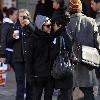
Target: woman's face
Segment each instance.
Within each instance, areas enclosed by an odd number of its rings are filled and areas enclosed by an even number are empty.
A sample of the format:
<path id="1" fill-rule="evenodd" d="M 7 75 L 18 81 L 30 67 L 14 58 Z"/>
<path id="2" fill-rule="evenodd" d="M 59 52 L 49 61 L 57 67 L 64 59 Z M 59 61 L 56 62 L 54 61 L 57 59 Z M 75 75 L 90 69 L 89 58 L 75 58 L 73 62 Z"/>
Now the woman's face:
<path id="1" fill-rule="evenodd" d="M 59 28 L 61 28 L 61 25 L 58 26 L 56 23 L 53 25 L 53 29 L 55 33 Z"/>
<path id="2" fill-rule="evenodd" d="M 28 16 L 27 15 L 25 12 L 20 12 L 19 15 L 19 21 L 21 25 L 25 25 L 25 22 L 23 18 L 24 16 Z"/>
<path id="3" fill-rule="evenodd" d="M 50 20 L 48 20 L 44 23 L 43 27 L 43 31 L 49 33 L 51 32 L 51 24 Z"/>

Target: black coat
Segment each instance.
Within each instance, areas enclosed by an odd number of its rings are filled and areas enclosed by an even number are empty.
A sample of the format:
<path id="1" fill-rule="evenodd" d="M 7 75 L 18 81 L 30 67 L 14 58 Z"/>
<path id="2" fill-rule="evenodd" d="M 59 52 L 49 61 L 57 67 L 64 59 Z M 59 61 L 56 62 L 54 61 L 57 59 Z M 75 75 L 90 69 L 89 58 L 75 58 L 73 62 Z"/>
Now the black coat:
<path id="1" fill-rule="evenodd" d="M 61 28 L 55 33 L 56 43 L 52 46 L 55 46 L 53 48 L 51 58 L 52 56 L 52 61 L 55 60 L 55 59 L 57 56 L 59 52 L 60 47 L 58 46 L 60 45 L 59 41 L 56 40 L 59 40 L 59 36 L 63 36 L 65 41 L 66 50 L 70 52 L 71 54 L 72 48 L 72 41 L 68 35 L 67 34 L 65 28 Z M 62 79 L 55 79 L 55 88 L 59 89 L 62 88 L 72 88 L 73 84 L 73 75 L 69 75 L 71 76 L 65 77 Z M 69 54 L 69 56 L 70 56 L 70 55 Z"/>
<path id="2" fill-rule="evenodd" d="M 38 1 L 37 6 L 36 4 L 36 8 L 34 16 L 34 20 L 35 22 L 36 15 L 43 15 L 48 17 L 51 18 L 53 11 L 52 0 L 45 0 L 45 4 L 42 4 L 41 1 L 42 0 Z"/>
<path id="3" fill-rule="evenodd" d="M 57 17 L 58 18 L 60 16 L 64 16 L 65 15 L 65 11 L 64 8 L 60 8 L 56 10 L 55 9 L 52 15 L 52 23 L 54 23 Z"/>
<path id="4" fill-rule="evenodd" d="M 32 75 L 33 76 L 43 77 L 47 77 L 51 75 L 51 71 L 50 60 L 50 36 L 49 34 L 37 29 L 36 29 L 34 33 L 35 34 L 39 37 L 37 38 L 33 36 L 33 34 L 31 35 L 28 41 L 27 48 L 27 56 L 26 54 L 27 58 L 26 56 L 27 71 L 28 71 L 27 73 Z"/>
<path id="5" fill-rule="evenodd" d="M 31 22 L 29 25 L 22 28 L 20 25 L 20 24 L 17 23 L 15 29 L 19 30 L 19 39 L 14 39 L 11 34 L 10 39 L 11 41 L 12 39 L 12 43 L 11 43 L 13 46 L 14 51 L 13 56 L 13 62 L 21 62 L 25 61 L 25 56 L 27 51 L 26 50 L 26 45 L 29 37 L 34 31 L 34 27 Z"/>

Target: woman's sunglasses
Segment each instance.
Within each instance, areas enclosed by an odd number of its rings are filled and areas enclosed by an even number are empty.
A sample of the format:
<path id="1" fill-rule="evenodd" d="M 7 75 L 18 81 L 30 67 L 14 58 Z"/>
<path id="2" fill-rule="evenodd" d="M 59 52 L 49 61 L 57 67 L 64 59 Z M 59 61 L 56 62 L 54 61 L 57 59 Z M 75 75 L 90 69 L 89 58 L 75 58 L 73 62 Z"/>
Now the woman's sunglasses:
<path id="1" fill-rule="evenodd" d="M 51 24 L 47 24 L 49 25 L 43 25 L 46 26 L 48 28 L 52 27 L 51 26 Z"/>

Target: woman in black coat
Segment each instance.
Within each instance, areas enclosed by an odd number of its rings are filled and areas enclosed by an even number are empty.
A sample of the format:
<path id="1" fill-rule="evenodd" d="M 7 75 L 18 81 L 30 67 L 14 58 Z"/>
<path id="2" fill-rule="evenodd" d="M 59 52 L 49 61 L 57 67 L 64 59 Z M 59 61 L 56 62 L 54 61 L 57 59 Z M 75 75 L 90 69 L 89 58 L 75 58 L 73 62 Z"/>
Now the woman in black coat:
<path id="1" fill-rule="evenodd" d="M 53 7 L 54 11 L 52 15 L 52 24 L 55 20 L 55 19 L 61 15 L 65 15 L 64 4 L 65 3 L 64 0 L 53 0 Z"/>
<path id="2" fill-rule="evenodd" d="M 55 61 L 55 59 L 59 53 L 60 51 L 60 41 L 59 36 L 62 36 L 64 38 L 66 49 L 69 53 L 69 58 L 72 50 L 72 42 L 71 38 L 67 35 L 66 30 L 64 26 L 65 26 L 65 22 L 64 24 L 65 21 L 61 20 L 63 19 L 62 16 L 59 16 L 59 17 L 55 19 L 55 23 L 53 27 L 54 29 L 54 33 L 55 31 L 54 36 L 55 37 L 53 42 L 54 44 L 53 50 L 52 53 L 53 57 L 52 55 L 53 58 L 51 58 L 53 62 L 54 59 Z M 56 100 L 72 100 L 72 93 L 73 81 L 73 77 L 72 72 L 69 76 L 65 76 L 64 78 L 59 79 L 55 79 L 55 87 L 56 89 L 60 89 L 59 96 L 58 94 L 58 99 Z"/>
<path id="3" fill-rule="evenodd" d="M 26 46 L 28 39 L 32 33 L 33 31 L 34 33 L 34 28 L 33 24 L 29 21 L 30 19 L 30 13 L 26 10 L 28 9 L 19 9 L 18 16 L 19 14 L 18 19 L 18 21 L 15 26 L 14 29 L 15 29 L 13 33 L 11 34 L 10 35 L 10 39 L 8 40 L 12 40 L 10 42 L 10 44 L 12 44 L 14 52 L 13 51 L 13 56 L 12 63 L 13 61 L 15 75 L 17 87 L 16 98 L 16 100 L 24 100 L 24 93 L 26 92 L 26 98 L 25 100 L 32 100 L 31 95 L 31 89 L 27 81 L 27 73 L 25 72 L 26 68 L 25 57 L 26 59 Z M 26 83 L 25 82 L 25 77 L 26 79 Z M 25 83 L 26 85 L 26 86 L 25 88 Z M 16 32 L 17 29 L 17 34 Z M 26 89 L 26 91 L 24 90 Z"/>

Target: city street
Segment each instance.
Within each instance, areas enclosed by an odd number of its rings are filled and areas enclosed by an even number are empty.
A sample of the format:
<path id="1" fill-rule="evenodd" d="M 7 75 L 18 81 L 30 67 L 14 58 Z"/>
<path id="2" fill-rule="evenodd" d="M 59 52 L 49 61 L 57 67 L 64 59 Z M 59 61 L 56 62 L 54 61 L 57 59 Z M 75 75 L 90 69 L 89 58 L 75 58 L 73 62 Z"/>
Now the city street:
<path id="1" fill-rule="evenodd" d="M 13 71 L 10 71 L 9 73 L 8 71 L 6 83 L 5 87 L 0 87 L 0 100 L 15 100 L 16 86 L 16 84 Z M 79 98 L 83 96 L 84 95 L 80 92 L 79 91 L 78 89 L 75 89 L 74 96 L 74 100 L 83 100 L 81 99 L 77 99 Z M 53 100 L 57 100 L 56 97 L 56 93 L 54 93 Z M 100 100 L 100 97 L 98 97 L 95 95 L 96 100 Z M 96 95 L 96 90 L 95 93 Z M 43 96 L 42 99 L 43 100 Z M 96 89 L 96 88 L 95 87 L 95 89 Z"/>

